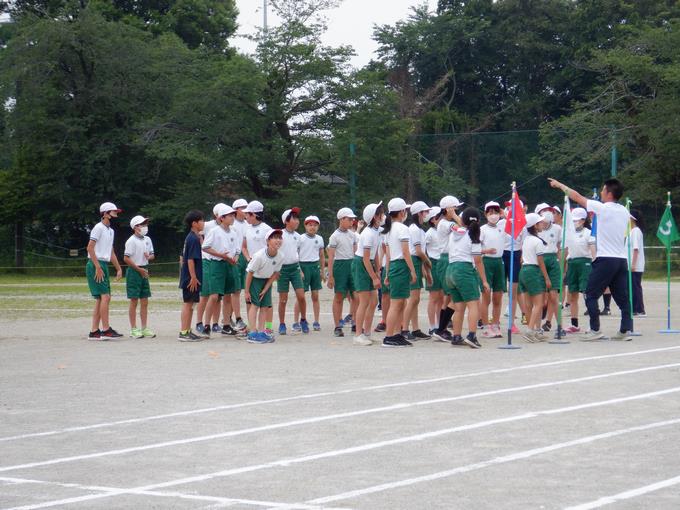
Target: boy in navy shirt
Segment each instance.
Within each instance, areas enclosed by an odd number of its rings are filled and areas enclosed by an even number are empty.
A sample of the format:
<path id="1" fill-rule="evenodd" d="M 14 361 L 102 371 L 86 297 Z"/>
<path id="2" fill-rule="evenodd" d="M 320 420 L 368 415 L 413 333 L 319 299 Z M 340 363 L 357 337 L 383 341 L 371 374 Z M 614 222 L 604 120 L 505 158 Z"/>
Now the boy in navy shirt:
<path id="1" fill-rule="evenodd" d="M 178 337 L 179 341 L 188 342 L 199 341 L 203 339 L 191 331 L 191 324 L 194 304 L 200 301 L 201 282 L 203 277 L 202 272 L 202 254 L 200 233 L 204 227 L 204 214 L 200 211 L 194 210 L 187 213 L 184 220 L 190 231 L 185 240 L 182 256 L 182 262 L 179 287 L 182 289 L 183 301 L 181 316 L 181 329 Z"/>

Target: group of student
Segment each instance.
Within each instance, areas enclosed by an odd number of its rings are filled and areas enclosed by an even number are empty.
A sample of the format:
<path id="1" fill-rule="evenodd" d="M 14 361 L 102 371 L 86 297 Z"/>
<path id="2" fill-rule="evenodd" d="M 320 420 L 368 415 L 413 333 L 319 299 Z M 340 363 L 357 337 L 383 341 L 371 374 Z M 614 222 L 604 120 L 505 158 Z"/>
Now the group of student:
<path id="1" fill-rule="evenodd" d="M 326 244 L 318 232 L 320 221 L 314 214 L 304 217 L 304 233 L 300 234 L 301 208 L 289 208 L 281 215 L 281 229 L 265 224 L 263 203 L 237 199 L 231 206 L 220 202 L 213 209 L 213 219 L 208 222 L 201 211 L 191 210 L 184 219 L 188 232 L 182 251 L 180 281 L 183 302 L 179 341 L 200 341 L 214 334 L 245 337 L 250 343 L 269 343 L 275 340 L 272 299 L 273 284 L 278 292 L 278 336 L 287 335 L 286 312 L 291 286 L 294 294 L 292 333 L 307 333 L 321 330 L 319 292 L 324 281 L 333 292 L 332 311 L 335 337 L 344 337 L 343 327 L 351 328 L 354 346 L 373 345 L 372 333 L 384 333 L 383 347 L 408 347 L 416 340 L 429 339 L 477 348 L 482 347 L 476 333 L 480 327 L 482 338 L 502 338 L 500 323 L 501 307 L 508 280 L 512 281 L 513 319 L 519 306 L 526 329 L 521 334 L 529 342 L 545 341 L 558 316 L 558 291 L 564 283 L 572 322 L 566 333 L 579 333 L 579 295 L 585 293 L 591 328 L 581 340 L 596 340 L 604 336 L 599 329 L 599 298 L 608 288 L 622 311 L 622 325 L 614 339 L 629 340 L 632 322 L 619 265 L 630 237 L 632 246 L 638 316 L 643 315 L 641 273 L 645 266 L 641 234 L 634 233 L 640 220 L 617 203 L 624 189 L 617 180 L 607 181 L 601 193 L 602 202 L 587 199 L 553 179 L 550 185 L 561 189 L 582 206 L 571 211 L 575 234 L 563 248 L 560 207 L 542 203 L 537 205 L 514 240 L 506 231 L 508 209 L 493 200 L 485 204 L 483 212 L 447 194 L 435 207 L 420 201 L 408 204 L 401 198 L 366 205 L 359 219 L 347 206 L 337 211 L 337 227 Z M 109 201 L 100 206 L 101 221 L 91 230 L 86 271 L 90 292 L 96 300 L 89 338 L 105 340 L 122 336 L 109 325 L 110 283 L 107 264 L 113 263 L 118 281 L 123 272 L 114 251 L 112 223 L 122 211 Z M 148 326 L 148 300 L 151 295 L 147 266 L 154 258 L 153 244 L 148 236 L 148 218 L 136 215 L 130 222 L 132 234 L 125 244 L 126 288 L 129 305 L 130 336 L 137 338 L 156 336 Z M 418 310 L 423 290 L 429 293 L 427 312 L 429 328 L 421 330 Z M 590 216 L 598 214 L 598 241 L 590 231 Z M 610 268 L 591 276 L 596 257 Z M 309 327 L 306 293 L 311 292 L 313 322 Z M 566 249 L 567 273 L 560 270 L 560 252 Z M 383 313 L 380 322 L 372 329 L 377 308 Z M 625 212 L 626 232 L 621 231 L 622 208 Z M 349 300 L 349 314 L 343 318 L 343 305 Z M 247 323 L 241 317 L 243 293 Z M 467 334 L 463 337 L 463 323 L 467 312 Z M 526 202 L 519 196 L 520 206 L 527 212 Z M 521 332 L 512 319 L 512 332 Z M 140 307 L 140 324 L 136 320 L 138 303 Z"/>

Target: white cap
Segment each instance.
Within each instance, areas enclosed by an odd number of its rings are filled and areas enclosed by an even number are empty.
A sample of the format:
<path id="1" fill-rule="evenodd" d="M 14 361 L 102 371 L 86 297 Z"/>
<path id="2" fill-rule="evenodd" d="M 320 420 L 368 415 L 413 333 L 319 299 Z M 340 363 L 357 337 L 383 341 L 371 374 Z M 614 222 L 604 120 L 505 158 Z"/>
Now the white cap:
<path id="1" fill-rule="evenodd" d="M 285 225 L 287 219 L 290 214 L 293 213 L 299 215 L 300 211 L 300 208 L 296 207 L 294 207 L 290 209 L 286 209 L 281 216 L 282 222 Z"/>
<path id="2" fill-rule="evenodd" d="M 262 212 L 264 211 L 264 207 L 262 203 L 256 200 L 253 200 L 247 205 L 245 210 L 244 211 L 244 212 L 251 213 L 257 213 Z"/>
<path id="3" fill-rule="evenodd" d="M 111 202 L 106 202 L 101 204 L 99 209 L 101 214 L 102 213 L 110 212 L 114 211 L 118 213 L 123 211 L 121 209 L 117 208 L 117 206 Z"/>
<path id="4" fill-rule="evenodd" d="M 441 212 L 441 208 L 437 206 L 433 206 L 430 210 L 428 214 L 425 219 L 426 222 L 428 222 L 435 217 Z"/>
<path id="5" fill-rule="evenodd" d="M 561 209 L 557 206 L 555 206 L 557 205 L 553 206 L 554 213 L 555 212 L 559 214 L 563 214 L 561 212 Z"/>
<path id="6" fill-rule="evenodd" d="M 215 213 L 216 217 L 222 217 L 222 216 L 235 213 L 234 209 L 228 205 L 224 204 L 218 204 L 217 209 Z"/>
<path id="7" fill-rule="evenodd" d="M 583 208 L 578 207 L 573 210 L 572 211 L 572 219 L 575 221 L 580 220 L 584 220 L 588 217 L 587 211 Z"/>
<path id="8" fill-rule="evenodd" d="M 501 208 L 499 203 L 494 201 L 490 201 L 485 204 L 484 209 L 485 213 L 489 208 L 497 208 L 500 210 Z"/>
<path id="9" fill-rule="evenodd" d="M 443 197 L 440 201 L 439 206 L 443 209 L 445 209 L 451 207 L 459 207 L 463 205 L 464 203 L 459 201 L 456 197 L 448 195 L 448 196 Z"/>
<path id="10" fill-rule="evenodd" d="M 537 205 L 534 212 L 537 214 L 540 214 L 540 212 L 546 209 L 551 209 L 549 210 L 554 211 L 554 208 L 550 205 L 546 203 L 541 203 Z"/>
<path id="11" fill-rule="evenodd" d="M 539 214 L 535 213 L 528 213 L 526 216 L 526 227 L 527 229 L 534 226 L 543 220 L 541 216 Z"/>
<path id="12" fill-rule="evenodd" d="M 430 208 L 425 202 L 421 201 L 415 201 L 410 207 L 410 211 L 412 215 L 418 214 L 419 213 L 423 211 L 428 211 L 431 209 Z"/>
<path id="13" fill-rule="evenodd" d="M 140 215 L 135 215 L 130 221 L 130 226 L 133 230 L 137 225 L 139 225 L 149 220 L 145 217 Z"/>
<path id="14" fill-rule="evenodd" d="M 232 206 L 233 209 L 236 209 L 249 206 L 248 205 L 248 202 L 244 199 L 242 198 L 235 200 Z"/>
<path id="15" fill-rule="evenodd" d="M 221 215 L 218 214 L 218 212 L 222 207 L 226 205 L 227 204 L 221 203 L 217 203 L 213 208 L 213 215 L 217 217 Z"/>
<path id="16" fill-rule="evenodd" d="M 309 222 L 315 222 L 320 225 L 320 221 L 318 217 L 314 215 L 309 215 L 311 216 L 306 217 L 304 221 L 304 224 L 306 224 Z"/>
<path id="17" fill-rule="evenodd" d="M 346 207 L 340 209 L 337 213 L 337 219 L 341 219 L 347 217 L 352 218 L 356 218 L 356 216 L 352 211 L 350 208 Z"/>
<path id="18" fill-rule="evenodd" d="M 267 233 L 266 236 L 266 240 L 267 240 L 273 235 L 277 233 L 282 235 L 282 230 L 280 229 L 273 229 Z"/>
<path id="19" fill-rule="evenodd" d="M 364 208 L 362 216 L 365 223 L 369 226 L 372 219 L 375 215 L 378 208 L 382 205 L 382 201 L 378 202 L 380 203 L 375 203 L 369 204 Z"/>
<path id="20" fill-rule="evenodd" d="M 399 198 L 392 198 L 388 203 L 388 212 L 398 212 L 406 209 L 410 207 L 410 205 L 406 203 L 403 199 Z"/>

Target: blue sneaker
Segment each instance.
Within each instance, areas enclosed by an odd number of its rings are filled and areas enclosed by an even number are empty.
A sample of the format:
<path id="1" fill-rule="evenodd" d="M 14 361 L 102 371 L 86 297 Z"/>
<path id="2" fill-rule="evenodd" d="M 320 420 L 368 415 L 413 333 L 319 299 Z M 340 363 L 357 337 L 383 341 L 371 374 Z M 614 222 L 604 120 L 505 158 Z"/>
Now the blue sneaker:
<path id="1" fill-rule="evenodd" d="M 261 343 L 271 343 L 275 342 L 275 339 L 273 333 L 265 332 L 261 332 L 263 333 L 258 333 L 261 335 L 262 341 Z"/>
<path id="2" fill-rule="evenodd" d="M 344 319 L 340 319 L 339 322 L 339 323 L 338 327 L 340 328 L 344 328 L 345 322 L 344 324 Z"/>
<path id="3" fill-rule="evenodd" d="M 294 333 L 299 333 L 302 331 L 301 326 L 301 324 L 297 322 L 296 322 L 292 325 L 292 329 Z"/>
<path id="4" fill-rule="evenodd" d="M 353 319 L 351 314 L 348 314 L 344 319 L 342 322 L 343 322 L 343 328 L 344 326 L 345 325 L 349 325 L 353 324 Z"/>
<path id="5" fill-rule="evenodd" d="M 220 324 L 213 324 L 212 327 L 212 331 L 213 333 L 217 333 L 222 331 L 222 328 L 218 325 Z"/>
<path id="6" fill-rule="evenodd" d="M 320 325 L 317 321 L 313 322 L 313 330 L 316 331 L 320 331 L 321 329 Z"/>
<path id="7" fill-rule="evenodd" d="M 300 326 L 303 334 L 308 334 L 309 332 L 309 325 L 307 320 L 306 319 L 302 319 L 300 322 Z"/>
<path id="8" fill-rule="evenodd" d="M 255 331 L 253 331 L 248 333 L 247 338 L 247 342 L 251 343 L 255 343 L 259 344 L 268 343 L 268 340 L 265 338 L 264 333 L 262 333 Z"/>
<path id="9" fill-rule="evenodd" d="M 278 331 L 279 335 L 286 335 L 287 333 L 286 325 L 282 323 L 281 325 L 280 323 L 279 329 Z"/>

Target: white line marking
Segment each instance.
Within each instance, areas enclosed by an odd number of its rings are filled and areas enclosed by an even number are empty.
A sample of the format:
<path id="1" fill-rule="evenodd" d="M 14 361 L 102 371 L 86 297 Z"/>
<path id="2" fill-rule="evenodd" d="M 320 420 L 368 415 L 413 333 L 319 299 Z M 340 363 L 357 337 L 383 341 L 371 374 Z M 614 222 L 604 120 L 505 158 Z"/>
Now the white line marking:
<path id="1" fill-rule="evenodd" d="M 391 405 L 333 414 L 317 416 L 295 420 L 207 435 L 118 449 L 58 458 L 42 461 L 0 467 L 0 472 L 10 471 L 104 457 L 175 446 L 226 438 L 322 422 L 383 412 L 387 412 L 417 407 L 496 395 L 595 380 L 618 376 L 664 369 L 678 367 L 680 363 L 673 363 L 583 377 L 577 378 L 512 387 L 469 394 L 405 403 L 399 403 Z"/>
<path id="2" fill-rule="evenodd" d="M 191 410 L 100 423 L 88 425 L 69 427 L 48 431 L 1 437 L 0 442 L 55 435 L 65 433 L 77 432 L 121 425 L 132 424 L 184 416 L 263 405 L 347 394 L 359 392 L 372 391 L 415 385 L 429 384 L 459 379 L 507 373 L 522 370 L 555 366 L 622 357 L 627 357 L 660 352 L 679 350 L 680 346 L 669 347 L 596 356 L 585 357 L 516 366 L 442 377 L 378 385 L 349 389 L 297 395 L 273 399 L 261 400 L 203 408 Z"/>
<path id="3" fill-rule="evenodd" d="M 566 508 L 565 510 L 588 510 L 598 508 L 621 501 L 644 495 L 649 493 L 680 484 L 680 476 L 678 476 L 651 484 L 619 493 L 614 495 L 603 497 L 597 500 L 582 504 Z"/>
<path id="4" fill-rule="evenodd" d="M 566 442 L 556 443 L 543 447 L 522 451 L 484 461 L 466 465 L 451 469 L 413 478 L 383 484 L 315 499 L 307 502 L 311 504 L 323 504 L 338 501 L 412 485 L 436 480 L 467 472 L 473 471 L 500 464 L 521 460 L 567 448 L 582 445 L 631 433 L 638 432 L 680 423 L 680 419 L 673 419 L 608 432 L 584 437 Z"/>

